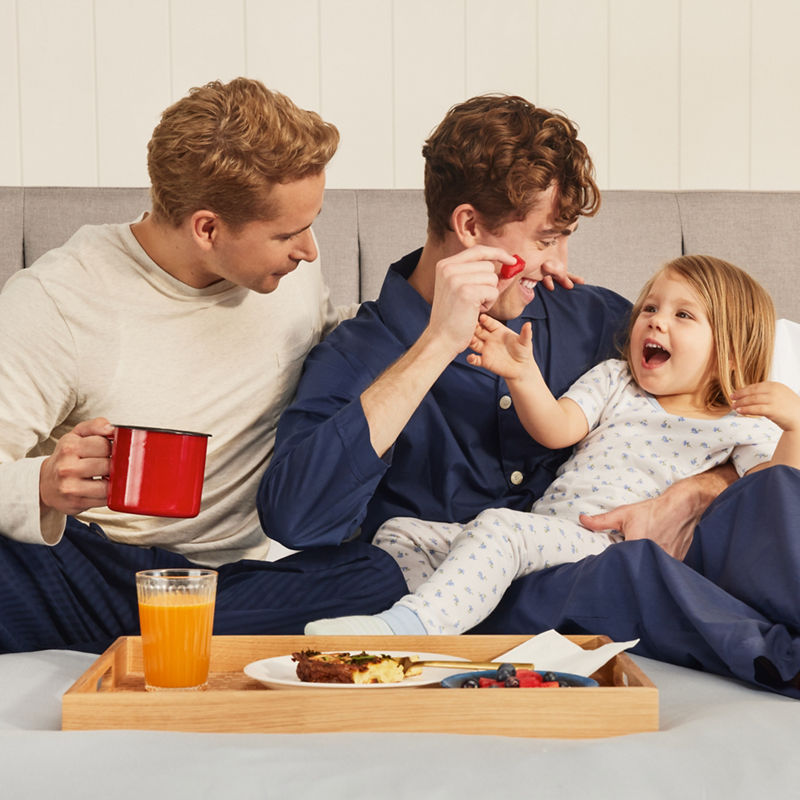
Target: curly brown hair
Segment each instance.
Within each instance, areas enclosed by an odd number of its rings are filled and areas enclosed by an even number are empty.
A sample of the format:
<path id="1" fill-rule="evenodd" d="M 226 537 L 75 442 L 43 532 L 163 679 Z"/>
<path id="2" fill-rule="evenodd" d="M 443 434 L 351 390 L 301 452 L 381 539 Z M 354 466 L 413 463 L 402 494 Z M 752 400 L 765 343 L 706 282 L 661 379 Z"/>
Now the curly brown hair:
<path id="1" fill-rule="evenodd" d="M 204 209 L 216 212 L 229 225 L 237 227 L 256 219 L 266 219 L 270 217 L 269 189 L 274 184 L 297 180 L 322 171 L 335 153 L 339 140 L 338 130 L 314 112 L 298 108 L 288 97 L 268 89 L 260 81 L 239 77 L 227 83 L 216 81 L 191 89 L 189 94 L 164 111 L 148 145 L 148 165 L 153 213 L 158 220 L 177 226 L 194 211 Z"/>
<path id="2" fill-rule="evenodd" d="M 425 143 L 422 152 L 425 159 L 425 195 L 428 211 L 429 233 L 441 239 L 450 228 L 450 215 L 459 204 L 468 203 L 474 206 L 492 232 L 499 230 L 506 222 L 524 219 L 534 206 L 540 194 L 555 184 L 558 211 L 556 222 L 568 227 L 581 215 L 593 216 L 600 207 L 600 194 L 594 179 L 594 168 L 586 147 L 577 137 L 577 126 L 563 115 L 536 107 L 522 97 L 500 94 L 487 94 L 473 98 L 453 107 Z"/>
<path id="3" fill-rule="evenodd" d="M 767 380 L 770 370 L 774 344 L 776 317 L 773 301 L 768 292 L 746 271 L 724 260 L 709 255 L 684 255 L 667 263 L 650 278 L 643 288 L 632 310 L 623 354 L 632 370 L 630 339 L 632 328 L 655 282 L 661 275 L 670 274 L 685 281 L 702 299 L 712 329 L 715 351 L 715 374 L 706 390 L 705 404 L 708 409 L 730 406 L 732 392 L 749 384 Z"/>

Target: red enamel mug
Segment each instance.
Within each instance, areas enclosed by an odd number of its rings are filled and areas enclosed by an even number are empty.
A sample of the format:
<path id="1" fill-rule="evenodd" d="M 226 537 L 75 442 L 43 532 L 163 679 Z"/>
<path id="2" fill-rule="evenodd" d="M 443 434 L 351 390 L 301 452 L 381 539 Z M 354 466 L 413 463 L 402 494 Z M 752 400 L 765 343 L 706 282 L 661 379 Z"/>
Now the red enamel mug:
<path id="1" fill-rule="evenodd" d="M 168 517 L 193 517 L 199 514 L 208 439 L 211 434 L 135 426 L 117 425 L 111 441 L 108 506 L 112 510 L 138 514 Z"/>

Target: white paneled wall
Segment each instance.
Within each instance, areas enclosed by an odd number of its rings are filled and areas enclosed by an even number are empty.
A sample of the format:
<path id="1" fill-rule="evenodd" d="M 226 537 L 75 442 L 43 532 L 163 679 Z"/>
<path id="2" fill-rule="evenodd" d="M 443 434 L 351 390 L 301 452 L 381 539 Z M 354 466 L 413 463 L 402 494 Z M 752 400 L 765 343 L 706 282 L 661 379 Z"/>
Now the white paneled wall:
<path id="1" fill-rule="evenodd" d="M 393 36 L 394 24 L 391 3 L 372 0 L 352 0 L 346 3 L 320 2 L 320 23 L 319 76 L 319 113 L 339 126 L 342 145 L 329 170 L 328 185 L 368 188 L 393 187 L 395 180 L 395 153 Z"/>
<path id="2" fill-rule="evenodd" d="M 20 117 L 17 25 L 16 0 L 0 0 L 0 19 L 5 24 L 0 24 L 0 184 L 20 185 L 22 177 L 20 139 Z"/>
<path id="3" fill-rule="evenodd" d="M 486 91 L 518 93 L 545 107 L 557 108 L 576 120 L 595 160 L 600 186 L 609 189 L 800 189 L 800 0 L 291 0 L 0 0 L 0 185 L 146 185 L 145 145 L 162 109 L 194 85 L 244 74 L 260 79 L 339 126 L 343 143 L 329 170 L 328 186 L 366 188 L 419 187 L 422 179 L 422 141 L 453 103 Z"/>
<path id="4" fill-rule="evenodd" d="M 160 111 L 167 107 L 172 101 L 170 44 L 171 40 L 169 5 L 161 0 L 137 0 L 136 3 L 95 2 L 94 24 L 96 57 L 97 181 L 99 185 L 111 186 L 144 185 L 147 181 L 144 165 L 147 144 Z M 142 45 L 144 41 L 151 42 L 144 53 Z M 53 179 L 45 182 L 43 174 L 38 182 L 56 183 Z"/>
<path id="5" fill-rule="evenodd" d="M 638 0 L 614 0 L 610 6 L 609 18 L 608 111 L 603 115 L 609 131 L 607 185 L 620 189 L 674 189 L 680 187 L 681 73 L 680 26 L 680 2 L 642 2 Z"/>
<path id="6" fill-rule="evenodd" d="M 751 153 L 750 112 L 752 89 L 750 78 L 752 59 L 750 40 L 750 10 L 752 0 L 726 0 L 724 7 L 715 0 L 693 0 L 683 3 L 681 18 L 681 157 L 680 174 L 681 186 L 690 189 L 699 189 L 712 185 L 727 189 L 749 187 Z"/>
<path id="7" fill-rule="evenodd" d="M 751 24 L 752 65 L 750 74 L 751 90 L 749 117 L 751 141 L 756 145 L 751 149 L 750 184 L 753 189 L 776 189 L 797 190 L 800 186 L 800 57 L 797 37 L 800 30 L 799 0 L 754 0 L 754 11 Z"/>

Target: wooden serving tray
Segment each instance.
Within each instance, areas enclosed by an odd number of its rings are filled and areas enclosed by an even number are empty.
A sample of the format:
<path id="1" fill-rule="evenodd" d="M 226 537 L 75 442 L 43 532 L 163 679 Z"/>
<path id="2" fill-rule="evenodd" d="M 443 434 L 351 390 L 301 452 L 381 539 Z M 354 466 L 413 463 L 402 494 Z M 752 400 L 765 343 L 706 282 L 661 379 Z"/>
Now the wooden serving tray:
<path id="1" fill-rule="evenodd" d="M 484 636 L 214 636 L 208 690 L 146 692 L 144 686 L 140 637 L 120 637 L 62 696 L 62 729 L 135 729 L 214 732 L 294 733 L 359 731 L 460 733 L 529 737 L 590 738 L 658 730 L 658 689 L 625 653 L 619 654 L 593 675 L 600 687 L 503 690 L 460 690 L 429 686 L 374 690 L 338 690 L 312 687 L 290 690 L 268 688 L 242 673 L 245 665 L 260 659 L 289 654 L 299 649 L 438 652 L 475 660 L 491 660 L 531 637 L 522 635 Z M 568 636 L 584 649 L 593 649 L 610 641 L 606 636 Z"/>

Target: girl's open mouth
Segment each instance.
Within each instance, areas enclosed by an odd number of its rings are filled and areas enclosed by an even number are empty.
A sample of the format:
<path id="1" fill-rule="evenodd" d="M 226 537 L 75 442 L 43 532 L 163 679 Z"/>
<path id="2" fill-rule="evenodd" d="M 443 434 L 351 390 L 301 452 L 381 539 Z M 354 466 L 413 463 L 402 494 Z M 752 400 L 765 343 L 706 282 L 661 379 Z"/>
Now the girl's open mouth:
<path id="1" fill-rule="evenodd" d="M 643 360 L 646 366 L 654 367 L 664 363 L 671 357 L 671 353 L 655 341 L 645 341 L 643 348 Z"/>

